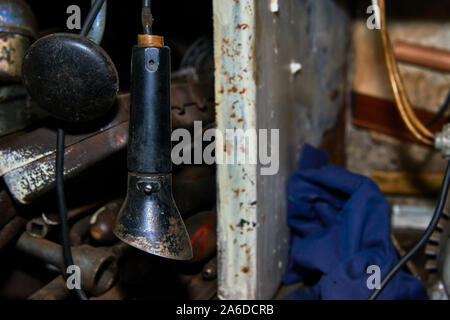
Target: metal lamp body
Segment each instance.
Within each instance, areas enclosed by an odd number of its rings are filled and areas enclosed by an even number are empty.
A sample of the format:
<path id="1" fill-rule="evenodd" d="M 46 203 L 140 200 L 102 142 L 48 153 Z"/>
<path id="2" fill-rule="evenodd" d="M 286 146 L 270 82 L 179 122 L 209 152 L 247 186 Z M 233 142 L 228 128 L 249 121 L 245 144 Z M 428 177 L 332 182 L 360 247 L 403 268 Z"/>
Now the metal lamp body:
<path id="1" fill-rule="evenodd" d="M 193 257 L 189 236 L 172 195 L 171 126 L 170 91 L 170 51 L 169 47 L 143 46 L 134 46 L 132 56 L 131 110 L 130 117 L 130 135 L 128 149 L 128 168 L 129 172 L 127 197 L 117 218 L 114 232 L 117 237 L 131 246 L 152 254 L 171 259 L 180 260 L 189 260 Z"/>

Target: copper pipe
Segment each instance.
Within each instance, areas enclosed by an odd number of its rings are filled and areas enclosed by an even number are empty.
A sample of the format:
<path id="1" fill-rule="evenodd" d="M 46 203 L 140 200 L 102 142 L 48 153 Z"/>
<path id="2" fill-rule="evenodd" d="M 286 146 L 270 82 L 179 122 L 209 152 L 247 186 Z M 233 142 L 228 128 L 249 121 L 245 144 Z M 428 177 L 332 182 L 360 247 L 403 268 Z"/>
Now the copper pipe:
<path id="1" fill-rule="evenodd" d="M 397 60 L 438 70 L 450 72 L 450 51 L 409 43 L 401 41 L 394 42 L 394 53 Z"/>
<path id="2" fill-rule="evenodd" d="M 384 56 L 386 61 L 386 65 L 388 70 L 388 74 L 393 93 L 396 101 L 397 107 L 402 118 L 408 128 L 417 139 L 428 145 L 433 145 L 433 134 L 422 124 L 413 111 L 408 99 L 406 92 L 393 52 L 391 42 L 387 30 L 385 18 L 385 5 L 384 0 L 379 0 L 378 2 L 380 9 L 381 38 L 382 40 Z"/>

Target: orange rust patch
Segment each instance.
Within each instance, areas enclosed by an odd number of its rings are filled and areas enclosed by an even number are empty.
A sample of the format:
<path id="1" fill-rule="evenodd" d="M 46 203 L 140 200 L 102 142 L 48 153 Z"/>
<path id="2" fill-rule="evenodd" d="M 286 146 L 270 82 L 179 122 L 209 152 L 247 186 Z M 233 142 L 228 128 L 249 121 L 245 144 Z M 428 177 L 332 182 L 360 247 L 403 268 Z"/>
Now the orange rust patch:
<path id="1" fill-rule="evenodd" d="M 250 27 L 249 24 L 238 24 L 236 28 L 239 29 L 244 30 L 249 28 Z"/>
<path id="2" fill-rule="evenodd" d="M 244 94 L 247 90 L 248 89 L 244 88 L 240 91 L 239 90 L 239 94 Z"/>
<path id="3" fill-rule="evenodd" d="M 243 122 L 243 119 L 241 118 L 236 121 L 239 123 Z"/>
<path id="4" fill-rule="evenodd" d="M 240 190 L 238 189 L 232 189 L 236 196 L 237 198 L 239 196 Z"/>
<path id="5" fill-rule="evenodd" d="M 234 86 L 228 90 L 228 93 L 234 93 L 238 92 L 238 88 L 237 90 L 236 86 Z"/>
<path id="6" fill-rule="evenodd" d="M 229 226 L 232 231 L 234 231 L 234 227 L 230 224 L 230 226 Z"/>
<path id="7" fill-rule="evenodd" d="M 244 274 L 248 273 L 249 272 L 249 268 L 248 267 L 244 267 L 241 269 Z"/>
<path id="8" fill-rule="evenodd" d="M 234 113 L 233 112 L 230 116 L 230 118 L 236 118 L 236 114 Z"/>

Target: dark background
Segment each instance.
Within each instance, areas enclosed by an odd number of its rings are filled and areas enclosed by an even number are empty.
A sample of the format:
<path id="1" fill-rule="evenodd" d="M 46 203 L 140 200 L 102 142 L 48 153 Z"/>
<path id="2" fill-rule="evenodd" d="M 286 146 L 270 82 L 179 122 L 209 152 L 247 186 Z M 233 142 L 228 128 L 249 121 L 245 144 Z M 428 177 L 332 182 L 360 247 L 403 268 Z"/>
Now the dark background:
<path id="1" fill-rule="evenodd" d="M 165 44 L 172 49 L 172 69 L 177 70 L 183 55 L 187 48 L 198 38 L 205 35 L 212 35 L 213 24 L 212 19 L 212 0 L 183 1 L 175 0 L 171 1 L 163 0 L 154 0 L 151 5 L 154 18 L 153 33 L 165 37 Z M 108 2 L 105 34 L 101 45 L 108 53 L 114 62 L 119 73 L 121 91 L 129 90 L 131 54 L 131 48 L 136 44 L 137 34 L 141 32 L 141 0 L 122 1 L 118 0 Z M 41 35 L 59 32 L 75 32 L 66 29 L 66 20 L 70 15 L 66 13 L 67 7 L 71 5 L 79 5 L 82 12 L 82 24 L 90 6 L 90 0 L 27 0 L 37 19 Z"/>

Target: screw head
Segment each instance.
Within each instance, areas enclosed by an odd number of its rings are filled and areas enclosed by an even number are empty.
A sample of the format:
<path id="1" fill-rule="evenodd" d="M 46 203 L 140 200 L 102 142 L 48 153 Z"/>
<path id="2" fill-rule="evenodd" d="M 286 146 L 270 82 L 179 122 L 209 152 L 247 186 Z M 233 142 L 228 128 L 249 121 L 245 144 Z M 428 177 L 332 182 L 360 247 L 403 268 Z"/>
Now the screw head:
<path id="1" fill-rule="evenodd" d="M 150 184 L 146 184 L 143 189 L 145 193 L 149 195 L 150 194 L 152 193 L 153 189 L 152 185 Z"/>

